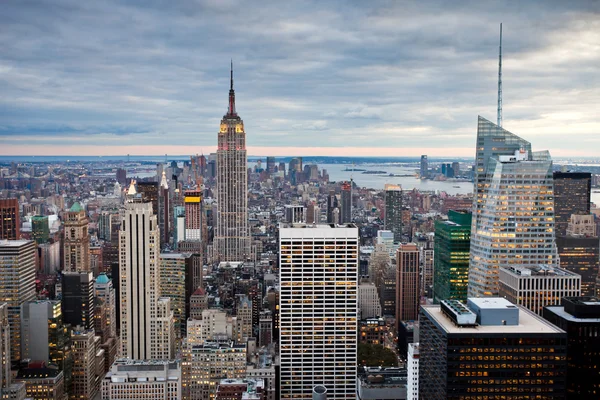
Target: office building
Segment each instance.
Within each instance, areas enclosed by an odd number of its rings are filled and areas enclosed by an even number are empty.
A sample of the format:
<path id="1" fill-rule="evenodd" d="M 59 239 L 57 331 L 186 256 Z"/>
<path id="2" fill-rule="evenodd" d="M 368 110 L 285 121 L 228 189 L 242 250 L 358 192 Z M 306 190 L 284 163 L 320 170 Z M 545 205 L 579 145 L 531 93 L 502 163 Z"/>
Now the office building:
<path id="1" fill-rule="evenodd" d="M 73 346 L 73 375 L 71 388 L 69 390 L 70 397 L 78 399 L 93 400 L 100 389 L 100 384 L 104 374 L 104 351 L 100 346 L 100 337 L 94 335 L 94 329 L 85 330 L 80 327 L 75 327 L 71 335 L 71 339 Z"/>
<path id="2" fill-rule="evenodd" d="M 370 282 L 362 282 L 359 286 L 359 315 L 360 319 L 372 318 L 382 316 L 382 311 L 380 301 L 377 290 L 377 288 L 374 283 Z"/>
<path id="3" fill-rule="evenodd" d="M 38 245 L 39 265 L 39 272 L 48 275 L 54 275 L 60 270 L 61 260 L 61 243 L 57 241 L 53 243 L 45 243 Z"/>
<path id="4" fill-rule="evenodd" d="M 218 383 L 216 395 L 215 396 L 215 400 L 266 400 L 265 384 L 262 379 L 247 379 L 223 379 Z"/>
<path id="5" fill-rule="evenodd" d="M 132 359 L 171 359 L 174 340 L 173 313 L 170 309 L 170 299 L 160 297 L 159 276 L 159 237 L 157 217 L 152 211 L 152 204 L 146 201 L 137 193 L 133 183 L 129 189 L 127 201 L 122 215 L 121 228 L 119 232 L 119 282 L 121 356 Z"/>
<path id="6" fill-rule="evenodd" d="M 404 243 L 399 246 L 396 255 L 396 321 L 404 321 L 417 320 L 420 301 L 419 251 L 416 244 L 412 243 L 408 244 Z"/>
<path id="7" fill-rule="evenodd" d="M 127 181 L 127 177 L 126 170 L 121 168 L 117 168 L 116 173 L 116 179 L 118 183 L 122 186 L 126 185 Z"/>
<path id="8" fill-rule="evenodd" d="M 581 288 L 581 276 L 572 272 L 556 267 L 550 267 L 543 265 L 532 267 L 517 266 L 500 268 L 499 279 L 500 285 L 499 296 L 506 299 L 514 304 L 522 306 L 541 316 L 543 307 L 551 305 L 558 305 L 563 297 L 573 297 L 580 296 Z"/>
<path id="9" fill-rule="evenodd" d="M 97 234 L 99 239 L 111 242 L 112 228 L 112 218 L 113 214 L 106 211 L 102 211 L 98 216 L 98 232 Z"/>
<path id="10" fill-rule="evenodd" d="M 396 310 L 396 264 L 391 262 L 391 258 L 387 247 L 383 244 L 377 243 L 369 261 L 369 272 L 374 278 L 374 283 L 377 289 L 380 301 L 382 315 L 389 316 L 395 316 Z"/>
<path id="11" fill-rule="evenodd" d="M 565 236 L 568 224 L 572 214 L 590 214 L 591 180 L 591 173 L 587 172 L 559 172 L 557 171 L 553 173 L 554 187 L 554 200 L 555 228 L 556 236 Z"/>
<path id="12" fill-rule="evenodd" d="M 442 300 L 451 299 L 466 301 L 467 297 L 471 228 L 472 216 L 471 212 L 450 210 L 446 221 L 439 220 L 435 222 L 434 283 L 433 299 L 435 304 Z"/>
<path id="13" fill-rule="evenodd" d="M 444 300 L 438 305 L 425 305 L 421 307 L 419 338 L 419 398 L 431 400 L 493 398 L 548 399 L 564 398 L 566 371 L 566 333 L 525 308 L 516 306 L 503 298 L 469 298 L 467 305 L 457 300 Z"/>
<path id="14" fill-rule="evenodd" d="M 276 163 L 275 157 L 271 157 L 269 155 L 266 159 L 267 171 L 268 174 L 272 174 L 275 173 Z"/>
<path id="15" fill-rule="evenodd" d="M 358 228 L 349 224 L 345 226 L 313 225 L 300 227 L 280 226 L 280 233 L 280 362 L 281 370 L 280 377 L 281 399 L 311 398 L 314 385 L 327 386 L 329 399 L 354 399 L 356 395 L 356 367 L 357 363 L 356 344 L 358 297 Z M 298 315 L 302 315 L 303 324 L 297 325 Z M 335 325 L 328 322 L 335 320 Z M 340 292 L 341 285 L 345 289 Z"/>
<path id="16" fill-rule="evenodd" d="M 35 242 L 26 240 L 0 240 L 0 304 L 6 303 L 7 305 L 11 339 L 10 347 L 11 355 L 11 362 L 17 362 L 22 358 L 21 349 L 21 325 L 20 321 L 21 309 L 21 305 L 25 302 L 34 300 L 36 295 L 35 286 L 35 260 L 36 246 Z"/>
<path id="17" fill-rule="evenodd" d="M 503 155 L 491 157 L 486 164 L 485 180 L 481 192 L 477 188 L 477 199 L 475 203 L 471 235 L 469 278 L 468 292 L 470 296 L 498 296 L 499 267 L 547 265 L 551 267 L 558 266 L 558 255 L 555 242 L 552 185 L 552 163 L 548 152 L 530 153 L 526 150 L 520 149 L 510 156 Z"/>
<path id="18" fill-rule="evenodd" d="M 65 383 L 63 371 L 54 368 L 42 367 L 40 368 L 21 368 L 18 372 L 14 382 L 20 382 L 25 384 L 27 398 L 38 400 L 65 400 Z"/>
<path id="19" fill-rule="evenodd" d="M 352 182 L 344 182 L 341 187 L 341 202 L 340 223 L 344 224 L 352 222 Z"/>
<path id="20" fill-rule="evenodd" d="M 305 210 L 303 206 L 299 205 L 285 205 L 285 221 L 292 224 L 295 223 L 306 223 Z"/>
<path id="21" fill-rule="evenodd" d="M 580 275 L 581 277 L 581 296 L 595 296 L 596 280 L 599 275 L 600 249 L 600 242 L 596 232 L 596 226 L 593 215 L 579 215 L 573 214 L 567 227 L 566 235 L 556 237 L 556 242 L 558 250 L 561 268 Z"/>
<path id="22" fill-rule="evenodd" d="M 122 359 L 115 362 L 102 381 L 101 390 L 103 400 L 127 400 L 142 399 L 165 400 L 182 400 L 182 375 L 181 366 L 178 361 L 152 360 L 130 360 Z"/>
<path id="23" fill-rule="evenodd" d="M 170 192 L 165 172 L 163 170 L 162 174 L 159 189 L 158 206 L 157 215 L 159 223 L 159 231 L 161 235 L 161 244 L 168 244 L 170 239 L 171 225 Z"/>
<path id="24" fill-rule="evenodd" d="M 31 233 L 31 239 L 35 241 L 39 245 L 47 243 L 49 239 L 50 235 L 48 216 L 33 216 L 31 219 L 32 232 Z"/>
<path id="25" fill-rule="evenodd" d="M 95 293 L 94 286 L 94 280 L 92 272 L 68 272 L 64 271 L 62 275 L 62 310 L 64 322 L 73 326 L 81 326 L 85 329 L 92 329 L 94 325 L 94 314 L 95 304 L 94 297 Z"/>
<path id="26" fill-rule="evenodd" d="M 208 341 L 202 344 L 189 345 L 184 353 L 183 362 L 183 394 L 182 398 L 188 400 L 204 400 L 214 398 L 217 388 L 217 386 L 221 379 L 236 379 L 245 377 L 247 358 L 246 344 L 236 344 L 232 342 L 222 342 Z"/>
<path id="27" fill-rule="evenodd" d="M 598 338 L 600 334 L 600 300 L 595 297 L 584 296 L 586 297 L 571 297 L 563 298 L 561 306 L 549 306 L 544 309 L 543 314 L 544 318 L 567 333 L 567 400 L 584 399 L 590 399 L 597 398 L 600 391 L 600 372 L 598 368 L 600 364 L 600 342 Z"/>
<path id="28" fill-rule="evenodd" d="M 11 340 L 10 333 L 10 326 L 8 308 L 8 304 L 4 303 L 0 305 L 0 391 L 10 387 L 11 383 L 11 379 L 10 340 Z"/>
<path id="29" fill-rule="evenodd" d="M 419 400 L 419 343 L 412 343 L 408 345 L 407 374 L 408 372 L 407 381 L 407 400 Z"/>
<path id="30" fill-rule="evenodd" d="M 426 179 L 429 177 L 428 168 L 428 160 L 427 155 L 423 155 L 421 156 L 420 165 L 420 175 L 421 179 Z"/>
<path id="31" fill-rule="evenodd" d="M 217 204 L 217 222 L 214 243 L 220 261 L 244 261 L 252 256 L 250 246 L 251 241 L 248 223 L 248 203 L 246 135 L 243 122 L 236 112 L 235 103 L 235 93 L 233 87 L 233 69 L 231 72 L 229 99 L 229 106 L 227 112 L 221 121 L 218 137 L 217 164 L 217 186 L 216 190 Z"/>
<path id="32" fill-rule="evenodd" d="M 75 202 L 69 210 L 64 214 L 64 260 L 63 271 L 90 271 L 90 239 L 88 229 L 89 222 L 84 210 L 78 202 Z"/>
<path id="33" fill-rule="evenodd" d="M 20 218 L 19 203 L 17 199 L 0 199 L 0 240 L 16 240 L 20 239 Z"/>
<path id="34" fill-rule="evenodd" d="M 386 337 L 390 331 L 390 327 L 386 323 L 386 319 L 379 317 L 375 318 L 364 318 L 359 321 L 359 339 L 360 343 L 373 344 L 386 345 Z"/>
<path id="35" fill-rule="evenodd" d="M 335 191 L 331 190 L 328 195 L 327 202 L 327 223 L 332 223 L 336 224 L 339 223 L 339 219 L 335 219 L 335 211 L 338 210 L 338 200 Z"/>
<path id="36" fill-rule="evenodd" d="M 94 285 L 95 296 L 104 304 L 105 304 L 109 311 L 109 316 L 106 320 L 106 326 L 101 329 L 102 331 L 106 331 L 110 337 L 117 337 L 117 320 L 116 316 L 117 312 L 116 293 L 113 282 L 106 274 L 102 273 L 96 279 Z"/>
<path id="37" fill-rule="evenodd" d="M 394 242 L 402 242 L 402 231 L 403 227 L 402 218 L 402 211 L 403 207 L 402 196 L 402 188 L 398 185 L 390 184 L 386 184 L 384 188 L 385 203 L 384 222 L 384 229 L 393 232 Z"/>
<path id="38" fill-rule="evenodd" d="M 185 333 L 186 300 L 193 293 L 188 288 L 186 297 L 186 282 L 191 282 L 192 276 L 186 274 L 186 266 L 191 255 L 180 253 L 160 253 L 160 292 L 161 296 L 170 298 L 174 319 L 175 317 L 174 327 L 177 337 L 181 337 L 182 333 Z"/>
<path id="39" fill-rule="evenodd" d="M 185 222 L 184 221 L 185 231 L 185 235 L 184 237 L 186 241 L 202 241 L 202 221 L 203 217 L 202 202 L 202 194 L 201 190 L 189 190 L 184 192 Z"/>

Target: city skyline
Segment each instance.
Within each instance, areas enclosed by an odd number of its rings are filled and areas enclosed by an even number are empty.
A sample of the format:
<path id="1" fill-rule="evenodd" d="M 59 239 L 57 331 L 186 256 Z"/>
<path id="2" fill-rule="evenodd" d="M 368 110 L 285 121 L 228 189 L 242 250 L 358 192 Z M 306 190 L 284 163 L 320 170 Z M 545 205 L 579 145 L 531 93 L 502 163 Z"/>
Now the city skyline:
<path id="1" fill-rule="evenodd" d="M 590 156 L 600 129 L 593 115 L 600 102 L 598 87 L 600 64 L 598 17 L 600 7 L 589 2 L 506 4 L 484 4 L 467 2 L 444 9 L 441 2 L 390 4 L 351 3 L 342 8 L 332 2 L 278 7 L 275 3 L 263 4 L 248 16 L 245 4 L 238 1 L 186 3 L 168 9 L 150 4 L 143 8 L 130 4 L 81 4 L 66 0 L 50 6 L 41 2 L 33 6 L 12 2 L 6 5 L 2 20 L 7 29 L 0 32 L 4 58 L 0 65 L 0 87 L 7 96 L 0 102 L 2 155 L 59 155 L 170 154 L 209 153 L 215 151 L 214 129 L 222 112 L 230 57 L 235 61 L 241 112 L 247 117 L 248 154 L 273 155 L 325 155 L 440 156 L 472 157 L 475 138 L 475 114 L 495 121 L 497 84 L 498 28 L 503 21 L 503 65 L 504 127 L 536 142 L 543 139 L 554 157 Z M 564 144 L 564 135 L 577 135 L 577 139 Z"/>

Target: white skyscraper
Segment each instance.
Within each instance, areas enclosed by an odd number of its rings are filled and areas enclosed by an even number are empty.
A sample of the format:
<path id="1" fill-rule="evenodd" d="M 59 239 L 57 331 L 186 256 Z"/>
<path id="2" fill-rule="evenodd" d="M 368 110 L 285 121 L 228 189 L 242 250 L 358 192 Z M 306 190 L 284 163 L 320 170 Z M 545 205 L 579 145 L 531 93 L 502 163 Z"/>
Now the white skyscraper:
<path id="1" fill-rule="evenodd" d="M 247 165 L 246 136 L 243 122 L 236 112 L 235 105 L 235 93 L 233 87 L 233 73 L 231 69 L 231 76 L 229 96 L 229 105 L 227 113 L 221 121 L 218 137 L 217 162 L 217 225 L 215 235 L 215 246 L 218 258 L 222 261 L 244 261 L 250 257 L 250 233 L 248 224 L 247 189 Z"/>
<path id="2" fill-rule="evenodd" d="M 152 203 L 143 201 L 141 196 L 136 193 L 133 183 L 129 190 L 128 197 L 122 216 L 121 229 L 119 233 L 119 239 L 121 336 L 121 356 L 131 359 L 168 359 L 174 357 L 172 352 L 174 337 L 173 314 L 170 310 L 170 298 L 160 298 L 159 283 L 159 233 L 157 217 L 152 210 Z"/>
<path id="3" fill-rule="evenodd" d="M 311 399 L 314 386 L 321 385 L 326 387 L 328 400 L 356 399 L 357 331 L 358 301 L 358 249 L 359 241 L 358 228 L 353 225 L 313 225 L 295 224 L 280 226 L 280 362 L 281 368 L 280 381 L 281 399 Z"/>
<path id="4" fill-rule="evenodd" d="M 548 152 L 530 152 L 522 148 L 509 155 L 491 155 L 486 163 L 485 179 L 476 178 L 477 187 L 471 235 L 468 296 L 472 297 L 497 296 L 499 292 L 499 267 L 547 265 L 552 268 L 558 266 L 558 256 L 555 242 L 552 162 Z"/>

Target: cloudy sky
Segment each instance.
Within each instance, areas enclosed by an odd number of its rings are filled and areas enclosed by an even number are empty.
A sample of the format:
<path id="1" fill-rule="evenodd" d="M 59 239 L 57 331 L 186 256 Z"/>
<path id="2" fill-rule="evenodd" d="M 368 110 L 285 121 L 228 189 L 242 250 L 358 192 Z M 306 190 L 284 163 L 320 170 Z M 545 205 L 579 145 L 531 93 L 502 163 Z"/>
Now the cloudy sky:
<path id="1" fill-rule="evenodd" d="M 496 121 L 499 22 L 503 22 L 503 73 L 504 127 L 531 141 L 534 149 L 549 149 L 554 156 L 596 156 L 600 142 L 600 2 L 596 1 L 334 1 L 281 1 L 193 0 L 159 1 L 3 0 L 0 15 L 0 155 L 32 154 L 79 155 L 163 154 L 180 155 L 214 151 L 219 122 L 227 107 L 230 58 L 234 63 L 237 109 L 245 124 L 250 155 L 441 155 L 474 156 L 477 114 Z"/>

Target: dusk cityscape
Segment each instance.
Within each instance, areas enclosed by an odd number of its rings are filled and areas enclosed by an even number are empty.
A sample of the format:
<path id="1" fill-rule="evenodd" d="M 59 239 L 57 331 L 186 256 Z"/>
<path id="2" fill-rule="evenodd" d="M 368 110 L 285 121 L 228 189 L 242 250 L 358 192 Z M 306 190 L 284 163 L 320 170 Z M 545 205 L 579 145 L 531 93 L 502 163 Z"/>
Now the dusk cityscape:
<path id="1" fill-rule="evenodd" d="M 72 400 L 517 400 L 600 399 L 600 156 L 596 151 L 600 130 L 600 3 L 593 1 L 396 1 L 250 2 L 238 0 L 124 1 L 6 0 L 0 9 L 0 340 L 0 395 L 1 399 Z"/>

